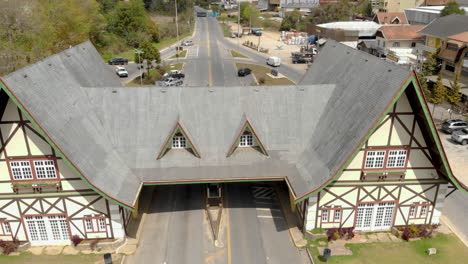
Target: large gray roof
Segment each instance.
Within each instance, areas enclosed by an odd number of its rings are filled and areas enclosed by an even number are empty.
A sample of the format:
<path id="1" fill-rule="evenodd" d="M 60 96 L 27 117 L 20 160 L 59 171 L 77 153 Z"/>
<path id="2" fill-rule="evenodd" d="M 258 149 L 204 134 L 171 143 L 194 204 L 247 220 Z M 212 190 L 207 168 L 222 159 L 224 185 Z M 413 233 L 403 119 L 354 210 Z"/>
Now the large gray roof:
<path id="1" fill-rule="evenodd" d="M 99 54 L 90 42 L 86 42 L 57 54 L 49 57 L 39 62 L 8 75 L 4 79 L 11 90 L 32 116 L 42 127 L 68 158 L 98 190 L 128 205 L 133 205 L 140 183 L 138 179 L 122 160 L 118 154 L 113 148 L 96 114 L 93 106 L 81 86 L 115 86 L 120 85 L 114 74 L 106 67 Z"/>
<path id="2" fill-rule="evenodd" d="M 468 30 L 468 16 L 464 15 L 451 15 L 447 16 L 441 17 L 434 20 L 423 29 L 419 31 L 420 34 L 427 35 L 435 37 L 444 39 L 450 36 L 464 32 Z"/>
<path id="3" fill-rule="evenodd" d="M 410 74 L 408 70 L 329 40 L 299 86 L 167 88 L 147 87 L 121 87 L 90 43 L 85 43 L 7 76 L 6 81 L 10 88 L 38 122 L 69 158 L 95 186 L 112 198 L 131 205 L 136 197 L 141 182 L 154 183 L 183 181 L 236 180 L 259 178 L 286 178 L 298 198 L 317 188 L 330 178 L 348 158 L 386 107 Z M 161 160 L 156 158 L 177 122 L 181 124 L 202 157 L 198 158 L 185 151 L 170 150 Z M 247 118 L 268 152 L 268 157 L 253 149 L 238 149 L 230 158 L 226 155 Z"/>

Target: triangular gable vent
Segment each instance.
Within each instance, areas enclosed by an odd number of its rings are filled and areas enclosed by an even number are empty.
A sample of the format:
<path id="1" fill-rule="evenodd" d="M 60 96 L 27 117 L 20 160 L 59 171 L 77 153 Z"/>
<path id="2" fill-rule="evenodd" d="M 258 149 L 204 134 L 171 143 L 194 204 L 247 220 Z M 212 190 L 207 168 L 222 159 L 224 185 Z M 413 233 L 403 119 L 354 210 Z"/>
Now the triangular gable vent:
<path id="1" fill-rule="evenodd" d="M 159 154 L 157 158 L 158 160 L 162 158 L 169 150 L 174 149 L 185 149 L 192 153 L 195 157 L 200 158 L 202 158 L 201 157 L 198 151 L 179 122 L 178 121 L 176 125 L 168 137 Z"/>
<path id="2" fill-rule="evenodd" d="M 258 150 L 266 156 L 270 156 L 269 155 L 260 139 L 259 138 L 257 134 L 248 120 L 246 120 L 234 142 L 231 147 L 227 155 L 227 157 L 231 156 L 235 151 L 237 148 L 242 147 L 240 148 L 247 147 L 255 148 Z"/>

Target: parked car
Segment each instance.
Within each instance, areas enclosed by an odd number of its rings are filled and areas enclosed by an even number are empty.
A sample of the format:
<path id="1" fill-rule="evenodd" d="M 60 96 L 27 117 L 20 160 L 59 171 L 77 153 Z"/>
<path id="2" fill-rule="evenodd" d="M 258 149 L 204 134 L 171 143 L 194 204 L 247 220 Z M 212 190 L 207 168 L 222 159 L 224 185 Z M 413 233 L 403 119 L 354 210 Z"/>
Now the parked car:
<path id="1" fill-rule="evenodd" d="M 127 65 L 128 63 L 128 59 L 122 58 L 123 57 L 118 57 L 116 58 L 110 59 L 108 62 L 109 65 Z"/>
<path id="2" fill-rule="evenodd" d="M 172 70 L 170 71 L 165 73 L 163 76 L 164 79 L 171 78 L 177 79 L 181 79 L 185 78 L 185 74 L 178 70 Z"/>
<path id="3" fill-rule="evenodd" d="M 464 129 L 458 131 L 454 131 L 451 136 L 451 139 L 456 142 L 462 145 L 467 145 L 468 143 L 468 128 L 464 128 Z"/>
<path id="4" fill-rule="evenodd" d="M 442 131 L 443 131 L 448 134 L 452 134 L 455 131 L 461 130 L 465 128 L 468 128 L 468 122 L 463 121 L 456 119 L 458 120 L 449 120 L 443 123 L 442 127 Z"/>
<path id="5" fill-rule="evenodd" d="M 281 62 L 281 59 L 278 57 L 272 56 L 267 59 L 266 64 L 271 66 L 276 67 L 280 66 Z"/>
<path id="6" fill-rule="evenodd" d="M 124 67 L 118 66 L 117 66 L 115 70 L 115 71 L 118 76 L 122 78 L 123 77 L 128 77 L 128 73 L 126 69 Z"/>
<path id="7" fill-rule="evenodd" d="M 192 46 L 194 45 L 192 40 L 184 40 L 181 42 L 181 46 Z"/>
<path id="8" fill-rule="evenodd" d="M 251 33 L 256 36 L 261 36 L 262 34 L 262 32 L 260 28 L 252 28 Z"/>
<path id="9" fill-rule="evenodd" d="M 293 52 L 292 55 L 292 62 L 293 64 L 300 63 L 312 63 L 313 61 L 313 54 L 311 53 L 305 53 L 297 52 Z"/>
<path id="10" fill-rule="evenodd" d="M 238 76 L 242 77 L 247 75 L 251 74 L 251 69 L 249 68 L 242 68 L 238 70 Z"/>
<path id="11" fill-rule="evenodd" d="M 167 85 L 165 86 L 181 86 L 183 84 L 183 80 L 181 79 L 170 78 L 172 77 L 168 78 L 163 82 Z"/>
<path id="12" fill-rule="evenodd" d="M 242 37 L 242 33 L 233 33 L 235 32 L 231 33 L 231 38 L 241 38 Z"/>
<path id="13" fill-rule="evenodd" d="M 278 14 L 273 14 L 272 17 L 280 17 L 280 15 Z"/>

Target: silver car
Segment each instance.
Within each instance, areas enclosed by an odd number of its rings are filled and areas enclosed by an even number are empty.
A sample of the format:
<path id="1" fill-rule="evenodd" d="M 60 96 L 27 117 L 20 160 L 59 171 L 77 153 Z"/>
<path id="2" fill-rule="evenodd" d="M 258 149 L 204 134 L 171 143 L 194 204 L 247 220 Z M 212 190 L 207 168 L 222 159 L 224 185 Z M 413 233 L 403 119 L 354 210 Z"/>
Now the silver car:
<path id="1" fill-rule="evenodd" d="M 468 122 L 463 121 L 459 120 L 449 120 L 445 122 L 444 122 L 442 126 L 442 130 L 446 133 L 448 134 L 452 134 L 452 132 L 464 129 L 464 128 L 468 128 Z"/>
<path id="2" fill-rule="evenodd" d="M 467 145 L 468 143 L 468 128 L 467 128 L 460 130 L 452 132 L 451 139 L 456 142 L 462 145 Z"/>

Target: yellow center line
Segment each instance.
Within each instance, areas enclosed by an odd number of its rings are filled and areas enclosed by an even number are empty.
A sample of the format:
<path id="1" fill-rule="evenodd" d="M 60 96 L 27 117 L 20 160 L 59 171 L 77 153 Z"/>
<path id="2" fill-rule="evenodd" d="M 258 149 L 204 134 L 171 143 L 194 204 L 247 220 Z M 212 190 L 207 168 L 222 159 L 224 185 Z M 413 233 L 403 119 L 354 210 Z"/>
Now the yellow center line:
<path id="1" fill-rule="evenodd" d="M 224 254 L 225 250 L 223 249 L 221 250 L 220 250 L 214 254 L 205 258 L 205 262 L 207 263 L 211 261 L 215 258 L 223 254 Z"/>
<path id="2" fill-rule="evenodd" d="M 208 63 L 209 77 L 209 85 L 210 87 L 213 86 L 212 66 L 211 61 L 211 59 Z M 208 41 L 207 40 L 208 50 L 208 57 L 211 57 L 210 37 L 208 23 L 206 23 L 206 29 Z"/>
<path id="3" fill-rule="evenodd" d="M 227 226 L 227 240 L 228 260 L 228 264 L 232 264 L 232 259 L 231 240 L 231 236 L 230 217 L 230 213 L 228 205 L 227 193 L 225 190 L 224 194 L 225 198 L 224 199 L 226 212 Z"/>

